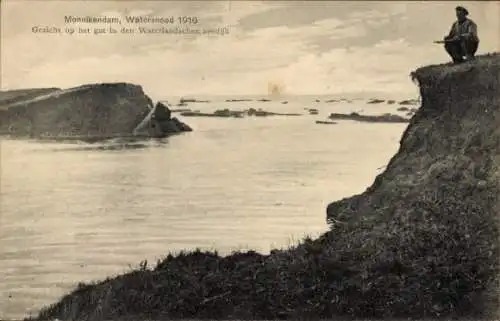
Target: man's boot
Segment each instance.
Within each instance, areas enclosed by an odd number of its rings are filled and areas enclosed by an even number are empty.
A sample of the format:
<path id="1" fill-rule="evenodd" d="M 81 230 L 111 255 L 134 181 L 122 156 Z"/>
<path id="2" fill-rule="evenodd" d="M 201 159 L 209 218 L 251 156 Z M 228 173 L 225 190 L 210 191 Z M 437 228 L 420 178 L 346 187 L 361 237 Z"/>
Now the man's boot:
<path id="1" fill-rule="evenodd" d="M 476 59 L 474 58 L 476 57 L 472 54 L 467 54 L 466 56 L 466 60 L 469 61 Z"/>

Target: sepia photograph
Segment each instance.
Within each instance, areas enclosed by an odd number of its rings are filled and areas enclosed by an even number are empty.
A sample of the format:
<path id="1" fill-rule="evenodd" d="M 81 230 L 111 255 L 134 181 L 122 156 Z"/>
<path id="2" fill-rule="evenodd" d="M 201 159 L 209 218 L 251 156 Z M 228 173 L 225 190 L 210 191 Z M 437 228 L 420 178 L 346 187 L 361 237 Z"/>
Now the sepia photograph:
<path id="1" fill-rule="evenodd" d="M 349 321 L 398 320 L 500 320 L 500 1 L 319 1 L 155 0 L 1 0 L 0 19 L 0 321 L 322 320 Z"/>

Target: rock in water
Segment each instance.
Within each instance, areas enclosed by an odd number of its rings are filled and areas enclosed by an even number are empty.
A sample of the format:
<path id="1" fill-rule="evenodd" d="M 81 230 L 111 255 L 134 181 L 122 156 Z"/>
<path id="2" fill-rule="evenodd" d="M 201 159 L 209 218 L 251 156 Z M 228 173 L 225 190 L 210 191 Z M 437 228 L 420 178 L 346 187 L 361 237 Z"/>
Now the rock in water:
<path id="1" fill-rule="evenodd" d="M 369 104 L 379 104 L 384 102 L 386 100 L 378 99 L 372 99 L 367 102 Z"/>
<path id="2" fill-rule="evenodd" d="M 388 113 L 381 115 L 361 115 L 355 112 L 348 114 L 332 113 L 329 117 L 330 119 L 347 120 L 353 120 L 362 122 L 383 123 L 408 123 L 409 119 L 396 115 Z"/>
<path id="3" fill-rule="evenodd" d="M 175 117 L 171 119 L 171 122 L 177 126 L 177 128 L 179 128 L 181 132 L 188 132 L 192 131 L 192 128 L 188 125 L 182 122 Z"/>
<path id="4" fill-rule="evenodd" d="M 411 99 L 407 100 L 403 100 L 398 103 L 401 105 L 414 105 L 418 104 L 418 100 L 416 99 Z"/>
<path id="5" fill-rule="evenodd" d="M 133 134 L 140 136 L 163 137 L 167 136 L 169 134 L 193 130 L 189 126 L 181 122 L 176 118 L 171 118 L 171 111 L 165 104 L 158 102 L 150 111 L 137 127 L 133 130 Z"/>

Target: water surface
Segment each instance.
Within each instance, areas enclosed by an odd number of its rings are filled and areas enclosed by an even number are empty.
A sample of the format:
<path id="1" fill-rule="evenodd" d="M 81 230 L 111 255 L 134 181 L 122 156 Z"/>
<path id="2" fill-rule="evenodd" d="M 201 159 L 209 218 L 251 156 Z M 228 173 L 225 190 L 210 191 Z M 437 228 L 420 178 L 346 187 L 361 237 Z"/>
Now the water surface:
<path id="1" fill-rule="evenodd" d="M 320 109 L 320 115 L 311 116 L 230 119 L 220 118 L 180 118 L 194 128 L 193 132 L 158 141 L 123 144 L 119 142 L 84 144 L 4 140 L 1 145 L 0 226 L 0 318 L 21 318 L 56 300 L 80 282 L 100 279 L 127 271 L 144 259 L 152 262 L 170 252 L 198 247 L 218 250 L 222 253 L 249 248 L 264 252 L 276 247 L 285 247 L 308 235 L 314 236 L 326 231 L 325 208 L 329 202 L 364 191 L 398 148 L 399 140 L 406 124 L 375 124 L 341 121 L 336 125 L 319 125 L 314 123 L 332 112 L 362 111 L 366 114 L 377 114 L 395 110 L 397 106 L 350 104 L 323 104 L 298 102 L 280 103 L 221 103 L 197 104 L 192 108 L 207 111 L 228 107 L 239 109 L 253 107 L 282 112 L 304 112 L 304 107 Z"/>

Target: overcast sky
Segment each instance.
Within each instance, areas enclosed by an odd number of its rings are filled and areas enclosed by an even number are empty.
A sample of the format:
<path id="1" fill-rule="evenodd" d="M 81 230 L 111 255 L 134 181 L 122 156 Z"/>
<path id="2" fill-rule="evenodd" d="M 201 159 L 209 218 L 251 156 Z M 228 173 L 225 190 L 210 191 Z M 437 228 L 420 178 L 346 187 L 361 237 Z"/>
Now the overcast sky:
<path id="1" fill-rule="evenodd" d="M 279 84 L 287 94 L 332 94 L 361 91 L 412 92 L 415 86 L 408 77 L 410 72 L 421 65 L 444 62 L 449 59 L 441 46 L 431 43 L 446 34 L 455 18 L 454 6 L 463 5 L 469 9 L 471 18 L 478 24 L 481 41 L 479 53 L 499 51 L 500 45 L 499 31 L 500 2 L 425 2 L 295 1 L 291 2 L 251 1 L 183 1 L 40 1 L 2 0 L 1 21 L 1 89 L 36 87 L 69 87 L 86 83 L 103 82 L 130 82 L 142 85 L 147 93 L 155 97 L 167 95 L 240 94 L 267 94 L 269 82 Z M 64 35 L 64 16 L 104 15 L 123 18 L 123 25 L 111 25 L 118 29 L 127 26 L 124 15 L 149 15 L 165 17 L 184 15 L 198 17 L 199 23 L 191 28 L 229 28 L 229 35 L 198 36 L 157 34 L 153 35 L 88 35 Z M 55 26 L 63 29 L 62 35 L 33 33 L 32 26 Z"/>

